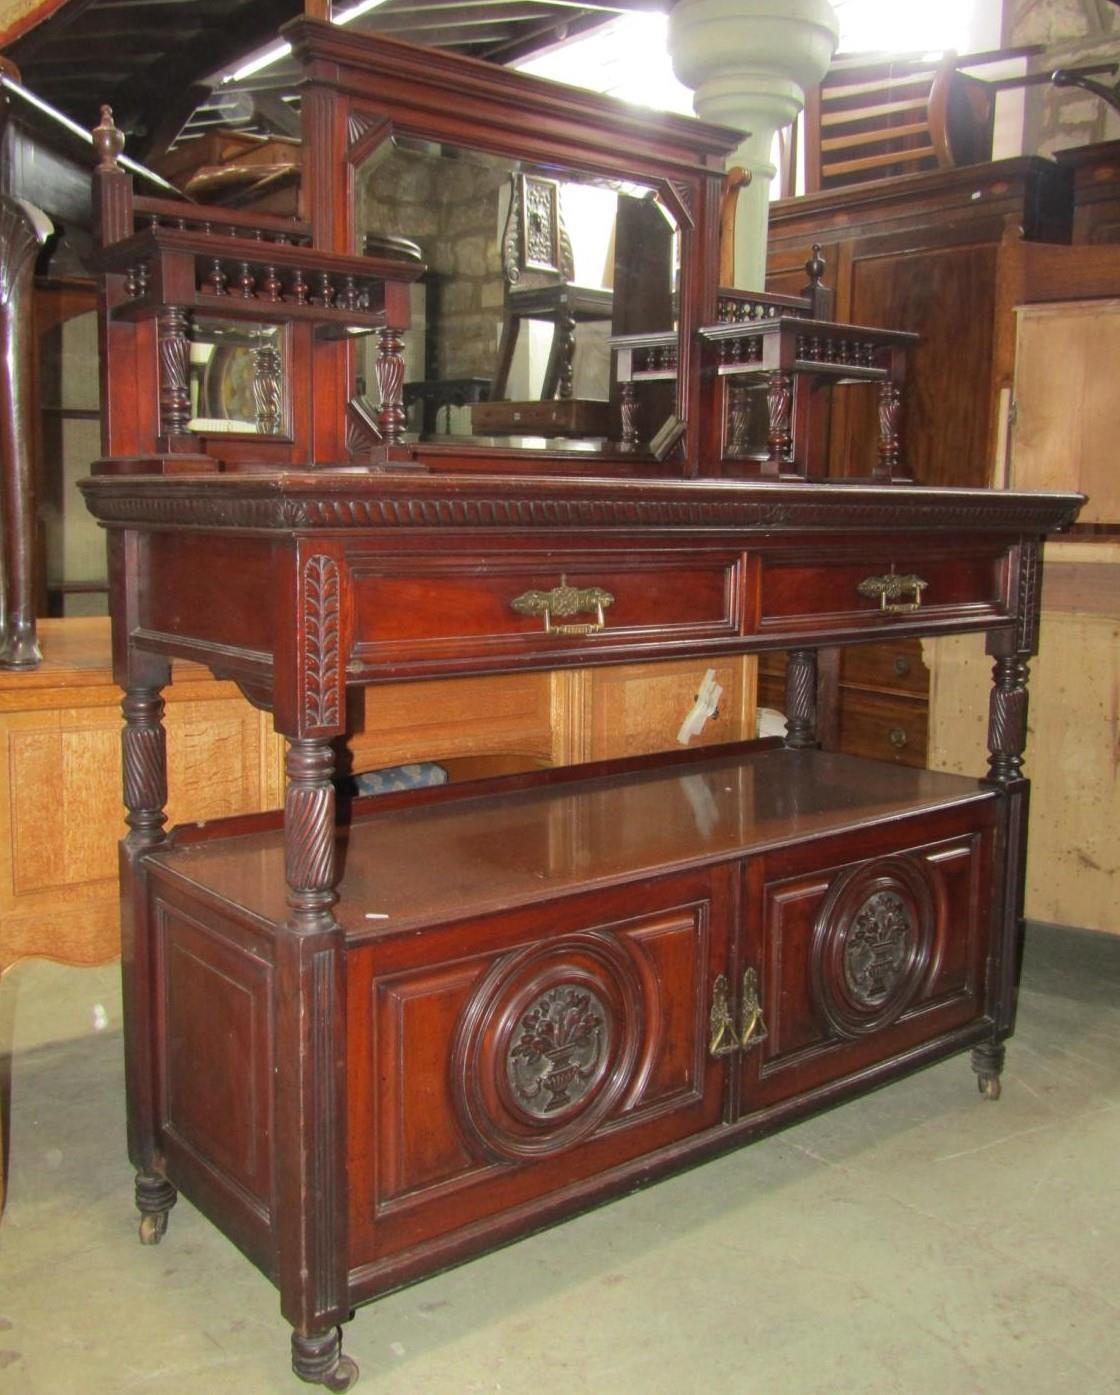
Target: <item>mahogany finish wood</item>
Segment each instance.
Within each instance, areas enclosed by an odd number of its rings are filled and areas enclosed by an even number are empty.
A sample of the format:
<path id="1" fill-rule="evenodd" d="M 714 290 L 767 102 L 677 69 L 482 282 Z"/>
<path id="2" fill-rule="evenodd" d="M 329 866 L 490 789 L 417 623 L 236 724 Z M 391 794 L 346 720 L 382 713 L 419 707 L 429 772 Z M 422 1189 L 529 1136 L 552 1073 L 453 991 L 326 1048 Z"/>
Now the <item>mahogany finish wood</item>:
<path id="1" fill-rule="evenodd" d="M 166 283 L 154 293 L 112 248 L 135 237 L 128 189 L 111 165 L 98 176 L 106 279 L 107 460 L 82 490 L 109 535 L 115 673 L 124 690 L 128 828 L 121 856 L 130 1142 L 145 1240 L 158 1241 L 179 1187 L 278 1284 L 297 1376 L 341 1391 L 357 1378 L 334 1330 L 361 1301 L 970 1045 L 982 1089 L 995 1095 L 1003 1041 L 1013 1028 L 1025 821 L 1026 662 L 1037 643 L 1039 539 L 1074 520 L 1081 496 L 925 488 L 906 484 L 722 480 L 705 442 L 714 407 L 696 330 L 717 320 L 716 249 L 725 131 L 625 111 L 600 98 L 302 21 L 288 32 L 310 76 L 303 101 L 311 247 L 284 257 L 348 256 L 353 214 L 348 171 L 391 129 L 639 179 L 657 188 L 681 221 L 683 254 L 676 361 L 678 416 L 689 425 L 681 456 L 658 465 L 633 450 L 586 459 L 398 445 L 392 362 L 383 374 L 379 468 L 337 468 L 347 405 L 347 345 L 317 336 L 307 355 L 311 398 L 295 440 L 272 454 L 254 441 L 188 465 L 158 421 L 178 406 L 154 373 L 155 318 L 199 289 L 162 233 L 144 237 Z M 622 662 L 729 657 L 792 646 L 790 748 L 770 742 L 613 763 L 339 807 L 331 777 L 353 694 L 396 678 L 592 668 Z M 984 631 L 996 663 L 988 777 L 972 781 L 816 751 L 814 656 L 821 645 Z M 161 692 L 173 658 L 187 657 L 235 679 L 289 739 L 285 811 L 166 834 Z M 383 357 L 397 357 L 402 317 L 383 326 Z"/>

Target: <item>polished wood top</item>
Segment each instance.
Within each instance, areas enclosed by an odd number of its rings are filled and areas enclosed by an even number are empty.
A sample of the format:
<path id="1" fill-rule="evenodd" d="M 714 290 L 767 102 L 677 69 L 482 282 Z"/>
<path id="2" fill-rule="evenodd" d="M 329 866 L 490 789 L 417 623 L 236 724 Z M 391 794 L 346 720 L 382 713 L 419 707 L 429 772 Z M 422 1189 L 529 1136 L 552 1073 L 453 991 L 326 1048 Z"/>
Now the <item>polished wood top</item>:
<path id="1" fill-rule="evenodd" d="M 529 788 L 497 798 L 481 795 L 446 804 L 368 813 L 340 832 L 338 850 L 342 871 L 336 917 L 350 938 L 378 937 L 432 923 L 480 915 L 613 882 L 633 880 L 894 820 L 903 816 L 995 797 L 977 780 L 820 752 L 775 749 L 729 754 L 675 768 L 651 767 L 625 775 L 594 778 L 557 788 Z M 282 829 L 222 838 L 153 853 L 151 864 L 267 921 L 283 922 L 287 917 Z"/>

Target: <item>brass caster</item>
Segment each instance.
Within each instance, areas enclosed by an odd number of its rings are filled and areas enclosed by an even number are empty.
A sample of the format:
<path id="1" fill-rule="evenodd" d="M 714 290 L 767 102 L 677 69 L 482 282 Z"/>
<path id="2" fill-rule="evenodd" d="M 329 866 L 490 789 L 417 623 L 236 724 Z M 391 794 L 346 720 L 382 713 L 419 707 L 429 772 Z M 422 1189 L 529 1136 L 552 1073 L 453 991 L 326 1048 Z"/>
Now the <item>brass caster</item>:
<path id="1" fill-rule="evenodd" d="M 977 1080 L 978 1089 L 982 1096 L 993 1101 L 998 1100 L 1001 1095 L 1001 1084 L 1000 1077 L 996 1075 L 978 1075 Z"/>
<path id="2" fill-rule="evenodd" d="M 341 1355 L 335 1367 L 322 1382 L 326 1389 L 332 1392 L 344 1392 L 350 1390 L 357 1380 L 359 1375 L 359 1369 L 355 1360 L 347 1355 Z"/>
<path id="3" fill-rule="evenodd" d="M 158 1245 L 162 1239 L 167 1229 L 169 1212 L 165 1211 L 149 1213 L 142 1216 L 139 1223 L 139 1235 L 140 1243 L 147 1246 Z"/>
<path id="4" fill-rule="evenodd" d="M 342 1354 L 339 1330 L 335 1328 L 325 1333 L 307 1336 L 292 1335 L 292 1363 L 295 1374 L 308 1384 L 319 1385 L 332 1392 L 349 1391 L 358 1379 L 359 1371 L 357 1363 L 349 1356 Z"/>

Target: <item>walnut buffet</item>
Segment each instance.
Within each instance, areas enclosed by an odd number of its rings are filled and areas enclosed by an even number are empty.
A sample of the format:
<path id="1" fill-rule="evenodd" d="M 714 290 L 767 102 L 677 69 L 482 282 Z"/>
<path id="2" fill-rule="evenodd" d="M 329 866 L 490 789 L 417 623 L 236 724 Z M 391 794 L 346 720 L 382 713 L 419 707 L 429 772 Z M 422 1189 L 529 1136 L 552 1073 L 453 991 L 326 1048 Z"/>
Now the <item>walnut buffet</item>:
<path id="1" fill-rule="evenodd" d="M 709 333 L 722 300 L 715 276 L 722 165 L 735 133 L 627 109 L 538 80 L 301 20 L 286 31 L 303 66 L 306 222 L 133 197 L 109 116 L 98 131 L 105 413 L 104 457 L 82 489 L 109 537 L 115 673 L 123 689 L 126 837 L 120 846 L 129 1134 L 144 1241 L 160 1240 L 179 1188 L 278 1285 L 298 1376 L 342 1391 L 358 1374 L 340 1348 L 339 1324 L 376 1295 L 942 1057 L 968 1049 L 983 1092 L 994 1098 L 1015 1008 L 1028 785 L 1023 776 L 1027 662 L 1036 645 L 1041 537 L 1072 522 L 1081 496 L 925 488 L 904 483 L 890 373 L 867 367 L 857 391 L 880 392 L 882 471 L 870 482 L 828 482 L 826 461 L 797 462 L 789 441 L 790 379 L 780 365 L 765 381 L 771 447 L 760 462 L 729 451 Z M 622 391 L 614 368 L 595 397 L 609 434 L 589 441 L 418 437 L 407 431 L 402 388 L 417 260 L 363 257 L 356 205 L 366 163 L 391 139 L 399 151 L 453 149 L 460 172 L 500 155 L 563 195 L 564 170 L 665 222 L 674 251 L 672 369 Z M 788 649 L 786 738 L 557 770 L 349 803 L 335 794 L 335 746 L 360 688 L 397 680 L 736 655 Z M 968 780 L 822 752 L 813 733 L 817 647 L 981 631 L 995 662 L 987 775 Z M 268 709 L 288 744 L 285 810 L 167 831 L 162 687 L 179 658 L 201 661 Z M 219 347 L 251 345 L 256 432 L 226 430 L 191 399 L 192 323 L 220 316 Z M 631 300 L 616 255 L 610 332 L 668 332 Z M 871 332 L 839 326 L 828 371 L 841 380 Z M 362 337 L 376 338 L 377 405 L 369 408 L 357 383 Z M 740 295 L 743 318 L 793 312 L 785 307 Z M 444 357 L 445 381 L 476 371 Z"/>

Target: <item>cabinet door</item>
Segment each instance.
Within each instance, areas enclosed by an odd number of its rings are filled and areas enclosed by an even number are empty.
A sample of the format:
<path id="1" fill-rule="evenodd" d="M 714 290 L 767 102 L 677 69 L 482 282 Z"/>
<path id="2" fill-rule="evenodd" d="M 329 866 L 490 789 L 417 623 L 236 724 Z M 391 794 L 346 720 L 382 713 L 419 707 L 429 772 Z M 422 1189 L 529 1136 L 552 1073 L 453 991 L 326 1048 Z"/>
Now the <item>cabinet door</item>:
<path id="1" fill-rule="evenodd" d="M 998 801 L 994 798 L 865 833 L 797 846 L 754 861 L 746 870 L 745 961 L 756 970 L 761 1020 L 741 1056 L 740 1113 L 748 1113 L 897 1058 L 913 1048 L 972 1023 L 985 1013 L 986 969 L 993 920 L 992 855 Z"/>
<path id="2" fill-rule="evenodd" d="M 708 1025 L 714 982 L 726 966 L 732 869 L 723 867 L 597 892 L 354 948 L 349 957 L 349 1147 L 351 1190 L 351 1257 L 373 1292 L 406 1270 L 411 1255 L 435 1244 L 457 1255 L 483 1246 L 533 1204 L 535 1214 L 558 1214 L 612 1188 L 612 1179 L 592 1180 L 612 1168 L 617 1189 L 626 1164 L 721 1122 L 725 1068 L 708 1054 Z"/>

